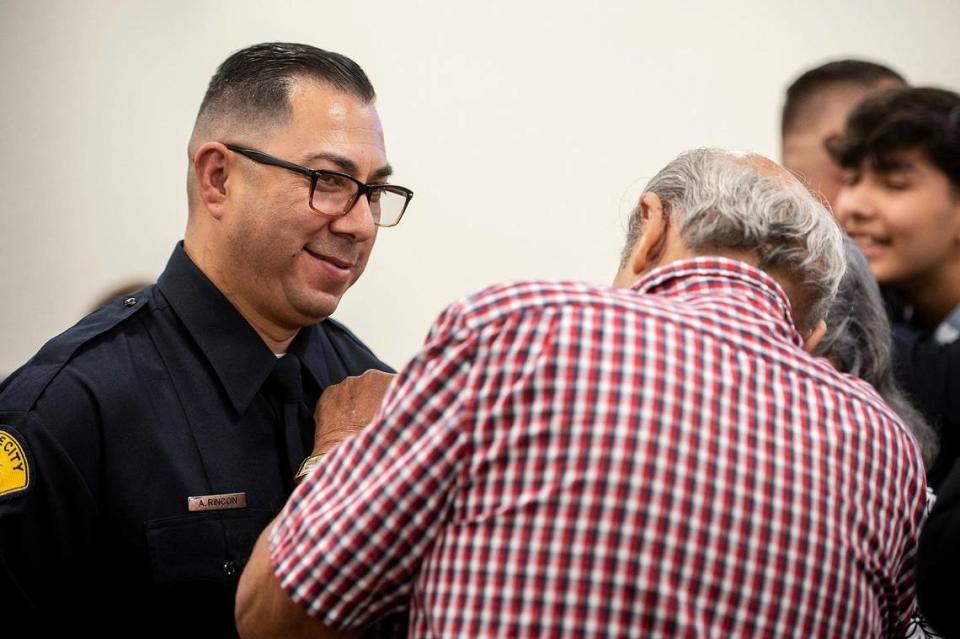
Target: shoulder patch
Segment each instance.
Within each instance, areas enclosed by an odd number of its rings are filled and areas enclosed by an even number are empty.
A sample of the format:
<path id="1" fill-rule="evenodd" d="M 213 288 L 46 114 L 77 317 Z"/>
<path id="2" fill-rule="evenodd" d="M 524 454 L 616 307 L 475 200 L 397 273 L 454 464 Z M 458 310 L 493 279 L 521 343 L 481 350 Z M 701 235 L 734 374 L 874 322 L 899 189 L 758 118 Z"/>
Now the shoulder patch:
<path id="1" fill-rule="evenodd" d="M 0 427 L 0 496 L 3 496 L 23 491 L 29 487 L 31 479 L 29 466 L 26 453 L 20 441 L 8 430 Z"/>

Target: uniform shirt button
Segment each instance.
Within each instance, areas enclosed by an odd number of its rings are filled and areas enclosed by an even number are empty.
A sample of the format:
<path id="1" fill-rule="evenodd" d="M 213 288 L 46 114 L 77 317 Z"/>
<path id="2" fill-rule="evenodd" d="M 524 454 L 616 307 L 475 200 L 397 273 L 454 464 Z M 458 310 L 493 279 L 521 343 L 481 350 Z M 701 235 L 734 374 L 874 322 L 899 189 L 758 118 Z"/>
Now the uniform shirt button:
<path id="1" fill-rule="evenodd" d="M 235 562 L 231 561 L 225 561 L 222 567 L 223 572 L 228 576 L 232 576 L 236 574 L 237 570 L 237 566 Z"/>
<path id="2" fill-rule="evenodd" d="M 131 298 L 126 298 L 123 303 L 124 307 L 128 308 L 136 305 L 137 303 L 137 299 L 133 297 L 129 297 Z"/>

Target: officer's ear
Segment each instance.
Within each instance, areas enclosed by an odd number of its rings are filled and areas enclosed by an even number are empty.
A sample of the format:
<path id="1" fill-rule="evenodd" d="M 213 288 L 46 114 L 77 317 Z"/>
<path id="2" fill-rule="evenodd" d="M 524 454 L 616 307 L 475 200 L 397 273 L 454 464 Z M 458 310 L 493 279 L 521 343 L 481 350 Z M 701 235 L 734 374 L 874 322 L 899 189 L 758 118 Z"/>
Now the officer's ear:
<path id="1" fill-rule="evenodd" d="M 227 179 L 229 171 L 229 150 L 222 144 L 218 142 L 207 142 L 198 148 L 193 158 L 193 165 L 197 186 L 197 194 L 199 199 L 214 218 L 221 219 L 225 212 L 225 205 L 227 198 Z"/>

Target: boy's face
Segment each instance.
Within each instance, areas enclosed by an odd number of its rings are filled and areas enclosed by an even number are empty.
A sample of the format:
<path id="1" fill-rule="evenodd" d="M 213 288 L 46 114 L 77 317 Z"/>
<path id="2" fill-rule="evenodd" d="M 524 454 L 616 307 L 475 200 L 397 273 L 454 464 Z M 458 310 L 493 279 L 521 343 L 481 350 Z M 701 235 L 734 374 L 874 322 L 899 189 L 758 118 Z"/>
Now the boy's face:
<path id="1" fill-rule="evenodd" d="M 857 243 L 867 258 L 875 276 L 881 284 L 907 285 L 936 283 L 949 266 L 960 260 L 960 194 L 943 172 L 918 150 L 896 152 L 879 165 L 867 160 L 849 174 L 837 197 L 835 212 L 844 229 Z"/>

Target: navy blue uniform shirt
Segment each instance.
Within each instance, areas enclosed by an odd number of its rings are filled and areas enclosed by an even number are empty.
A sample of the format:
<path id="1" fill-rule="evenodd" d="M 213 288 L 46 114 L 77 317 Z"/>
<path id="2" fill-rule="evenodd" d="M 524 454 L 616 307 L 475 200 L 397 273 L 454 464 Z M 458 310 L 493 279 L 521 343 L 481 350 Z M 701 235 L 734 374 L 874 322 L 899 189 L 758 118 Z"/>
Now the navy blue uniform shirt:
<path id="1" fill-rule="evenodd" d="M 156 285 L 101 308 L 52 341 L 0 386 L 0 605 L 37 634 L 41 628 L 102 629 L 106 636 L 184 635 L 234 636 L 233 603 L 237 581 L 257 536 L 282 507 L 292 487 L 282 414 L 266 383 L 278 360 L 249 324 L 189 258 L 180 243 Z M 313 439 L 312 410 L 323 388 L 369 369 L 391 370 L 343 326 L 330 319 L 301 330 L 288 349 L 301 360 L 304 398 L 299 424 L 304 451 L 309 454 Z M 189 511 L 188 498 L 216 495 L 233 495 L 204 502 L 214 510 Z"/>

